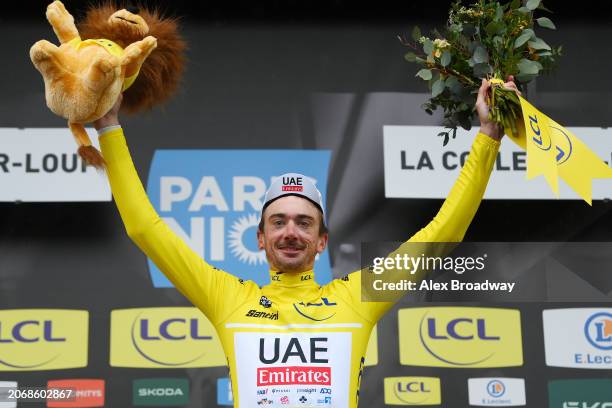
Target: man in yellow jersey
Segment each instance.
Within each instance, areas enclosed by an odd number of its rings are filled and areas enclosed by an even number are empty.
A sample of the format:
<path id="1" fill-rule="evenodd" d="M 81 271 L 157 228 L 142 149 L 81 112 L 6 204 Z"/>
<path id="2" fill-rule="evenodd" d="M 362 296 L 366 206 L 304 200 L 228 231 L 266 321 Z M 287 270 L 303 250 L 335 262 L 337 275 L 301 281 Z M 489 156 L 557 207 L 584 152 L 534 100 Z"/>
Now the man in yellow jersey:
<path id="1" fill-rule="evenodd" d="M 206 263 L 162 221 L 150 203 L 133 165 L 117 115 L 119 102 L 106 116 L 95 123 L 100 135 L 100 143 L 114 197 L 129 236 L 161 270 L 182 294 L 204 313 L 216 328 L 227 357 L 236 407 L 244 408 L 261 407 L 357 407 L 360 381 L 366 348 L 372 328 L 385 312 L 394 305 L 390 302 L 362 302 L 360 292 L 360 270 L 322 286 L 316 283 L 313 270 L 315 256 L 326 248 L 328 236 L 320 193 L 307 178 L 297 174 L 287 174 L 273 182 L 265 197 L 260 226 L 257 236 L 259 248 L 265 250 L 270 269 L 271 284 L 261 288 L 251 281 L 243 281 Z M 481 127 L 459 177 L 435 218 L 408 241 L 415 242 L 457 242 L 461 241 L 479 205 L 495 161 L 503 133 L 487 117 L 486 93 L 491 85 L 484 80 L 478 95 L 477 107 Z M 511 77 L 506 86 L 516 90 Z"/>

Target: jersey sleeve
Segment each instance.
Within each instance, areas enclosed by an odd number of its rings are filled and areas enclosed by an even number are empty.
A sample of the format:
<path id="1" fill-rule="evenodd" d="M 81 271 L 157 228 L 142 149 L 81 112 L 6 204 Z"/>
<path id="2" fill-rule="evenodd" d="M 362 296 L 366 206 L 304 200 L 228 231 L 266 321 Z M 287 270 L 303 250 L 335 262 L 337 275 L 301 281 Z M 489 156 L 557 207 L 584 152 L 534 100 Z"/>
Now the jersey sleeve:
<path id="1" fill-rule="evenodd" d="M 468 157 L 457 179 L 442 206 L 435 217 L 425 226 L 389 256 L 402 252 L 406 243 L 458 242 L 462 241 L 467 229 L 476 213 L 485 191 L 501 143 L 480 132 L 476 137 Z M 342 279 L 334 280 L 329 284 L 335 286 L 330 289 L 354 305 L 354 309 L 364 318 L 375 323 L 383 314 L 393 306 L 394 302 L 361 302 L 361 273 L 372 273 L 366 269 L 351 273 Z M 432 248 L 427 246 L 423 248 Z"/>
<path id="2" fill-rule="evenodd" d="M 113 196 L 119 211 L 128 235 L 133 241 L 157 266 L 183 295 L 206 315 L 213 324 L 220 322 L 240 305 L 240 300 L 249 297 L 249 291 L 256 290 L 256 285 L 250 281 L 245 282 L 208 264 L 181 239 L 169 227 L 158 215 L 149 200 L 133 164 L 122 129 L 118 128 L 104 133 L 100 138 L 101 150 L 107 165 L 107 172 Z"/>

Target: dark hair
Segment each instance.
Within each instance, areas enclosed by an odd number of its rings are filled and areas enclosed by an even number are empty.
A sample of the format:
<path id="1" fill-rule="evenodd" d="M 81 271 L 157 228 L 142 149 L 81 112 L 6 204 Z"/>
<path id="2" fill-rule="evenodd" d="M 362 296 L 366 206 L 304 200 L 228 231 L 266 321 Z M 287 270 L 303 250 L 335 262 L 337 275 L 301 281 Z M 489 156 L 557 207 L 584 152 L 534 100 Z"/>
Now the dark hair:
<path id="1" fill-rule="evenodd" d="M 319 216 L 320 214 L 319 221 L 319 236 L 321 236 L 326 233 L 328 233 L 328 229 L 326 225 L 325 224 L 323 215 L 319 210 Z M 258 225 L 258 230 L 263 233 L 264 229 L 264 217 L 262 212 L 262 216 Z M 262 211 L 265 212 L 265 209 Z"/>

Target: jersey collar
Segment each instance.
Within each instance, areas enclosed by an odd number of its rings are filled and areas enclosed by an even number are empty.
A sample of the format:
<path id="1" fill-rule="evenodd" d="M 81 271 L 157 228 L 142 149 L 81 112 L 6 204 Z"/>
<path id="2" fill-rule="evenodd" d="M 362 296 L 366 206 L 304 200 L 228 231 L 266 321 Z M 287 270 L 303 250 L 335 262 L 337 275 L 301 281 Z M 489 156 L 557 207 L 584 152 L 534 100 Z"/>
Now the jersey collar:
<path id="1" fill-rule="evenodd" d="M 317 285 L 314 279 L 314 271 L 310 270 L 302 272 L 297 272 L 287 273 L 274 270 L 270 270 L 270 281 L 272 286 L 282 286 L 286 287 L 297 286 L 308 286 L 312 285 L 315 286 Z"/>

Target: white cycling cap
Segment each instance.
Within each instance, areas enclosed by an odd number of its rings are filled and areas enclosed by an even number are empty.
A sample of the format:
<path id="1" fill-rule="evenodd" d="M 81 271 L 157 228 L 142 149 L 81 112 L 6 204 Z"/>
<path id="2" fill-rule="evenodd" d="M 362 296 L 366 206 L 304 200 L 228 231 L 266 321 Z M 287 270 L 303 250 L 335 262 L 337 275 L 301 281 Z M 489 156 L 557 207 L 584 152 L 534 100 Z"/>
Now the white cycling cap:
<path id="1" fill-rule="evenodd" d="M 323 214 L 323 219 L 325 219 L 325 212 L 321 193 L 317 188 L 312 180 L 303 174 L 295 173 L 287 173 L 278 177 L 272 182 L 265 195 L 264 200 L 264 204 L 261 211 L 260 219 L 266 207 L 279 198 L 287 196 L 296 196 L 304 198 L 313 203 Z"/>

